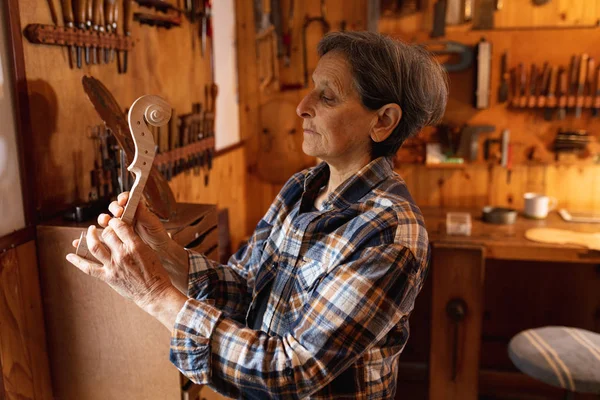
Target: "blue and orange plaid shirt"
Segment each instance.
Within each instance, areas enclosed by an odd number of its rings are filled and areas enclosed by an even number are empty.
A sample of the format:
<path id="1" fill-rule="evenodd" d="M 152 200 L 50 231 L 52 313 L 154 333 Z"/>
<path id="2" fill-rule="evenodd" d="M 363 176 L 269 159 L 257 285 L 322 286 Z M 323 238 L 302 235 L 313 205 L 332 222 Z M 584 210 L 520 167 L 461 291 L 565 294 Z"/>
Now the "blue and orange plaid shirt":
<path id="1" fill-rule="evenodd" d="M 408 319 L 428 271 L 429 259 L 428 237 L 421 212 L 412 200 L 401 177 L 394 172 L 391 158 L 377 158 L 347 180 L 328 197 L 321 211 L 312 207 L 320 189 L 327 184 L 330 168 L 324 163 L 296 174 L 286 183 L 246 245 L 230 258 L 227 265 L 221 265 L 189 250 L 189 298 L 177 317 L 171 338 L 170 360 L 186 376 L 196 383 L 209 385 L 222 394 L 236 398 L 392 399 L 396 390 L 399 357 L 409 337 Z M 260 331 L 250 329 L 247 323 L 255 311 L 257 294 L 271 285 L 271 291 Z"/>

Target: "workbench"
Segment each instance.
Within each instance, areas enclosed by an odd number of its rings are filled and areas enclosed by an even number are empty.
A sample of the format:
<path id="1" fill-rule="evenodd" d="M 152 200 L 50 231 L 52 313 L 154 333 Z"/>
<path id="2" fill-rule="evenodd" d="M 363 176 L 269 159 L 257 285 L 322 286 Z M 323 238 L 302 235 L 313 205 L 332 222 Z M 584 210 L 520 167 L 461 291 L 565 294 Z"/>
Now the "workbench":
<path id="1" fill-rule="evenodd" d="M 600 265 L 600 252 L 577 246 L 533 242 L 524 237 L 527 229 L 544 227 L 592 233 L 600 231 L 600 224 L 582 224 L 563 221 L 557 213 L 552 211 L 546 220 L 532 220 L 519 215 L 514 225 L 495 225 L 483 222 L 481 218 L 481 210 L 470 209 L 466 210 L 433 208 L 422 208 L 432 248 L 432 266 L 430 279 L 432 279 L 431 336 L 429 359 L 429 399 L 464 400 L 477 399 L 478 391 L 483 315 L 484 287 L 486 260 L 557 262 Z M 454 236 L 446 234 L 446 213 L 450 211 L 470 212 L 472 220 L 471 236 Z"/>

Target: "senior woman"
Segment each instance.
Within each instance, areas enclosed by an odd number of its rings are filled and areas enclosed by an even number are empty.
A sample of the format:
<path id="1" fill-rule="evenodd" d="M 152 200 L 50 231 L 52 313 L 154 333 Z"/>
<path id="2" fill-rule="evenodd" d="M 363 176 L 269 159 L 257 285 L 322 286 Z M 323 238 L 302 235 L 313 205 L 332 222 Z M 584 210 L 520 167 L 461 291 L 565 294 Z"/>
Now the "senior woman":
<path id="1" fill-rule="evenodd" d="M 303 151 L 324 161 L 317 166 L 291 176 L 248 241 L 224 266 L 177 245 L 169 238 L 157 217 L 141 203 L 135 229 L 106 214 L 99 215 L 99 224 L 104 227 L 102 244 L 94 227 L 90 227 L 86 236 L 92 253 L 104 265 L 95 265 L 70 253 L 68 259 L 81 270 L 104 281 L 163 323 L 172 332 L 170 359 L 179 370 L 196 383 L 207 384 L 227 396 L 258 399 L 271 398 L 357 399 L 394 398 L 399 358 L 409 336 L 408 319 L 428 271 L 429 246 L 421 212 L 412 199 L 402 178 L 393 171 L 392 158 L 405 139 L 442 118 L 448 92 L 445 72 L 426 50 L 372 32 L 348 32 L 327 34 L 317 46 L 320 59 L 312 77 L 315 84 L 299 104 L 296 112 L 304 121 Z M 120 216 L 128 198 L 126 192 L 108 207 L 113 216 Z"/>

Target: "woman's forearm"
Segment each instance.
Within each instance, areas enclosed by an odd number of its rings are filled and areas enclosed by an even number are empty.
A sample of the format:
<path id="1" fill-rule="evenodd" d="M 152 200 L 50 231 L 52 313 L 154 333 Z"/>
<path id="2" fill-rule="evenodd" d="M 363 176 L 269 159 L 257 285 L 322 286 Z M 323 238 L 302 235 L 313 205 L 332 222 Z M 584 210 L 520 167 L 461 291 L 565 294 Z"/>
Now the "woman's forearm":
<path id="1" fill-rule="evenodd" d="M 174 286 L 184 294 L 187 294 L 188 286 L 188 275 L 189 269 L 188 252 L 181 246 L 171 239 L 171 241 L 166 251 L 161 254 L 161 259 L 164 266 L 167 271 Z"/>

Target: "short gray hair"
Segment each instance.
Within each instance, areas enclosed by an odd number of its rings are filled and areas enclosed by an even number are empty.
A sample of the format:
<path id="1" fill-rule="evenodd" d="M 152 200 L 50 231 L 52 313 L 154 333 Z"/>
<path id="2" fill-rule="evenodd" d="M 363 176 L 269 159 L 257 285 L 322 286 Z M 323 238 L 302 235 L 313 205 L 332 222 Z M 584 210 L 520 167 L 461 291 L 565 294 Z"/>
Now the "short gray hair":
<path id="1" fill-rule="evenodd" d="M 374 32 L 329 32 L 320 41 L 317 49 L 320 57 L 331 51 L 343 53 L 349 63 L 354 79 L 354 83 L 364 106 L 374 111 L 387 104 L 394 103 L 402 108 L 402 118 L 398 125 L 390 136 L 382 142 L 372 142 L 372 159 L 382 156 L 393 156 L 398 150 L 406 139 L 416 134 L 425 126 L 438 123 L 444 115 L 448 94 L 448 82 L 446 72 L 436 59 L 422 46 L 409 44 Z"/>

